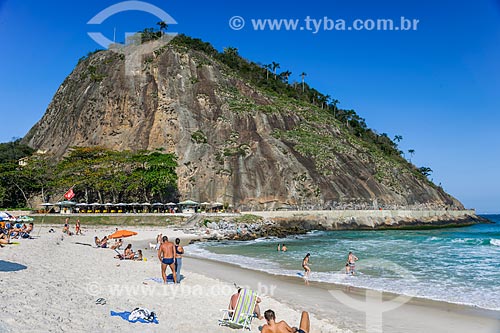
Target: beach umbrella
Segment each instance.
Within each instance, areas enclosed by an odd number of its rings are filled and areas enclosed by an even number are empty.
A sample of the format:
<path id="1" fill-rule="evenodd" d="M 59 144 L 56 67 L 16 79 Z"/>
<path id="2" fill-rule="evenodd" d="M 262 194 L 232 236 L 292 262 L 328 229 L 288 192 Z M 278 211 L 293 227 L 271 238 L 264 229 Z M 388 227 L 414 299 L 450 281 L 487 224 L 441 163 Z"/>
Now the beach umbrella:
<path id="1" fill-rule="evenodd" d="M 137 235 L 137 232 L 126 230 L 119 230 L 108 236 L 108 238 L 113 239 L 123 238 L 132 236 Z"/>
<path id="2" fill-rule="evenodd" d="M 168 206 L 175 206 L 178 204 L 171 202 L 164 205 Z"/>
<path id="3" fill-rule="evenodd" d="M 157 202 L 155 203 L 153 203 L 152 206 L 162 206 L 165 204 Z"/>

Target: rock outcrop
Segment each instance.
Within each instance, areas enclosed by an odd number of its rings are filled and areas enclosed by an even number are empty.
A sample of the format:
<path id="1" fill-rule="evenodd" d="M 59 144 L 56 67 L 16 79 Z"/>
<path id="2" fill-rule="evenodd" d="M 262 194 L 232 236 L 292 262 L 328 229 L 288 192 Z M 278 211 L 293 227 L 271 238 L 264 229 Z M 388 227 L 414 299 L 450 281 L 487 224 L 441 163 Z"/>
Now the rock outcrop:
<path id="1" fill-rule="evenodd" d="M 126 66 L 125 54 L 111 50 L 98 52 L 81 61 L 58 89 L 44 116 L 26 135 L 24 142 L 37 149 L 45 150 L 60 159 L 72 146 L 100 146 L 115 150 L 160 150 L 178 155 L 178 187 L 182 197 L 200 201 L 218 201 L 242 210 L 269 209 L 292 207 L 323 209 L 338 208 L 359 209 L 385 207 L 445 207 L 463 208 L 459 202 L 416 172 L 416 168 L 401 158 L 393 159 L 386 156 L 373 145 L 363 142 L 320 108 L 256 88 L 222 63 L 202 52 L 171 44 L 154 47 L 144 45 L 136 47 L 126 54 L 133 54 L 141 62 L 133 68 Z"/>

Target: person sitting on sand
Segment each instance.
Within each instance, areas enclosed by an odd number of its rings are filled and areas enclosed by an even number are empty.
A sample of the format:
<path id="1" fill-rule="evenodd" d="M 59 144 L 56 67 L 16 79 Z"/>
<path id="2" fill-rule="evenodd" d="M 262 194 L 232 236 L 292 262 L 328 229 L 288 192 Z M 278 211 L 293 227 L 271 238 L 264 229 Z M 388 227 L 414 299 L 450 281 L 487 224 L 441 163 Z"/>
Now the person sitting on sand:
<path id="1" fill-rule="evenodd" d="M 6 244 L 10 244 L 10 235 L 5 233 L 2 231 L 0 231 L 0 245 Z"/>
<path id="2" fill-rule="evenodd" d="M 20 225 L 16 225 L 12 228 L 11 228 L 9 233 L 10 237 L 14 238 L 15 239 L 19 238 L 20 234 L 26 230 L 26 225 L 24 224 L 23 223 L 22 228 Z"/>
<path id="3" fill-rule="evenodd" d="M 234 310 L 236 307 L 239 296 L 240 296 L 241 288 L 239 288 L 237 292 L 231 296 L 229 306 L 229 310 Z M 261 314 L 259 304 L 261 301 L 260 297 L 257 297 L 257 299 L 255 307 L 253 312 L 254 316 L 261 320 L 264 318 Z M 232 313 L 231 311 L 230 314 Z"/>
<path id="4" fill-rule="evenodd" d="M 101 248 L 107 248 L 107 244 L 108 240 L 107 236 L 103 236 L 105 237 L 101 240 L 100 245 Z"/>
<path id="5" fill-rule="evenodd" d="M 135 260 L 139 261 L 143 261 L 143 256 L 142 251 L 140 248 L 138 251 L 137 249 L 137 253 L 134 259 Z"/>
<path id="6" fill-rule="evenodd" d="M 63 228 L 62 232 L 67 234 L 68 236 L 72 236 L 73 234 L 70 230 L 69 225 L 70 224 L 66 223 Z"/>
<path id="7" fill-rule="evenodd" d="M 114 243 L 111 247 L 111 249 L 116 250 L 114 249 L 119 249 L 123 244 L 123 243 L 122 239 L 120 239 L 116 241 L 115 244 Z"/>
<path id="8" fill-rule="evenodd" d="M 96 235 L 94 238 L 95 245 L 98 247 L 102 246 L 101 245 L 101 241 Z"/>
<path id="9" fill-rule="evenodd" d="M 124 259 L 131 259 L 133 260 L 135 256 L 135 254 L 132 250 L 132 244 L 128 244 L 124 251 L 123 255 Z"/>
<path id="10" fill-rule="evenodd" d="M 276 318 L 275 314 L 273 310 L 268 310 L 264 312 L 264 317 L 268 323 L 263 326 L 261 332 L 264 333 L 295 333 L 293 332 L 302 333 L 310 333 L 310 322 L 308 312 L 304 311 L 302 312 L 301 319 L 299 324 L 299 328 L 295 327 L 290 327 L 285 321 L 281 321 L 276 324 Z"/>

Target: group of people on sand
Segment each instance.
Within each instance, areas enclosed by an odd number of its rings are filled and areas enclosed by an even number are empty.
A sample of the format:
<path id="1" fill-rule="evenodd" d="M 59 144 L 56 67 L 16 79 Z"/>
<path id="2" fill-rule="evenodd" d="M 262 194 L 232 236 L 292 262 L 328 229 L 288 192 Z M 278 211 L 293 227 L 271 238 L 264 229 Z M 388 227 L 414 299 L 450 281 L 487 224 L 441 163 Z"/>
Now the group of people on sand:
<path id="1" fill-rule="evenodd" d="M 80 221 L 78 218 L 75 224 L 75 232 L 73 233 L 70 228 L 69 222 L 69 218 L 66 218 L 65 223 L 62 230 L 63 233 L 69 235 L 67 236 L 79 235 L 83 235 L 82 232 Z"/>
<path id="2" fill-rule="evenodd" d="M 307 311 L 302 312 L 301 319 L 298 327 L 292 327 L 284 321 L 276 322 L 276 315 L 274 311 L 270 309 L 261 314 L 260 305 L 259 305 L 262 301 L 260 297 L 257 297 L 256 303 L 253 312 L 254 317 L 260 320 L 264 319 L 266 320 L 266 324 L 262 326 L 261 333 L 288 333 L 292 332 L 303 333 L 310 333 L 310 324 L 309 315 Z M 241 288 L 238 288 L 237 292 L 231 296 L 228 308 L 231 314 L 235 310 L 240 296 Z"/>
<path id="3" fill-rule="evenodd" d="M 167 277 L 166 270 L 168 266 L 171 270 L 174 283 L 180 283 L 181 277 L 182 257 L 184 253 L 184 248 L 180 244 L 180 239 L 178 238 L 175 239 L 175 244 L 169 241 L 167 236 L 161 236 L 161 242 L 158 248 L 158 258 L 161 264 L 161 272 L 164 283 L 167 283 Z"/>
<path id="4" fill-rule="evenodd" d="M 118 253 L 115 257 L 115 258 L 123 260 L 133 260 L 142 261 L 143 259 L 142 249 L 138 249 L 135 253 L 132 249 L 132 244 L 128 244 L 126 248 L 124 249 L 123 254 Z"/>
<path id="5" fill-rule="evenodd" d="M 12 225 L 9 221 L 0 227 L 0 247 L 3 247 L 3 245 L 11 244 L 11 239 L 26 238 L 31 238 L 30 233 L 33 231 L 34 225 L 31 221 L 28 225 L 22 224 Z"/>

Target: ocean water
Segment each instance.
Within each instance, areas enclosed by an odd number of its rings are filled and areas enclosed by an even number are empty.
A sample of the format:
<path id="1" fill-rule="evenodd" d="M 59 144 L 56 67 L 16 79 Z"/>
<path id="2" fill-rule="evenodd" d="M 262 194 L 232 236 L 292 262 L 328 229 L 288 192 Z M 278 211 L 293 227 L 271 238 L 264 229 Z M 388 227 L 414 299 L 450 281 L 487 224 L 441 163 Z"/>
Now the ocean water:
<path id="1" fill-rule="evenodd" d="M 251 269 L 265 271 L 272 274 L 294 276 L 300 279 L 298 273 L 302 272 L 301 263 L 306 253 L 311 253 L 312 272 L 310 280 L 360 287 L 437 300 L 500 311 L 500 215 L 485 215 L 496 224 L 484 224 L 461 228 L 422 230 L 352 231 L 311 232 L 305 235 L 293 236 L 283 239 L 271 238 L 245 242 L 230 241 L 214 243 L 199 243 L 188 246 L 187 250 L 190 255 L 227 262 Z M 360 259 L 356 265 L 356 276 L 345 275 L 345 261 L 350 250 Z M 288 246 L 288 252 L 277 252 L 277 245 L 284 243 Z"/>

